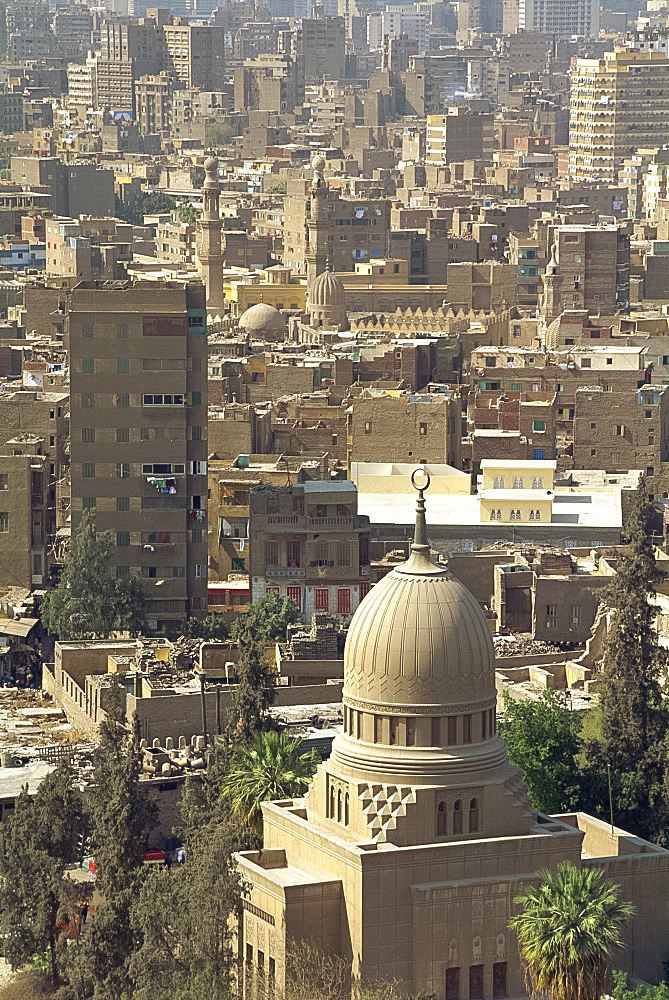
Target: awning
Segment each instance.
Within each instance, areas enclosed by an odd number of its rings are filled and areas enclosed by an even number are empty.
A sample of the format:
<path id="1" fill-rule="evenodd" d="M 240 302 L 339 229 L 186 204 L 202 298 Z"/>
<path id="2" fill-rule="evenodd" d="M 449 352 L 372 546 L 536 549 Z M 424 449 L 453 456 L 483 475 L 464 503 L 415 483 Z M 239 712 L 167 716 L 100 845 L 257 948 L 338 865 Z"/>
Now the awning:
<path id="1" fill-rule="evenodd" d="M 27 637 L 31 630 L 38 622 L 38 618 L 22 618 L 17 620 L 2 618 L 0 621 L 0 635 Z"/>

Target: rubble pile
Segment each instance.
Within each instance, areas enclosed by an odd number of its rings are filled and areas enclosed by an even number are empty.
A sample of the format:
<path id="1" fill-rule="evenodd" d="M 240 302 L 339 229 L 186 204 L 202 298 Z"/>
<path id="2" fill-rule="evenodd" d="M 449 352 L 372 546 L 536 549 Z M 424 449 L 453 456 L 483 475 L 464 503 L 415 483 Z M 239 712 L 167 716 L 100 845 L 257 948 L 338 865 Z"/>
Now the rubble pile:
<path id="1" fill-rule="evenodd" d="M 516 636 L 510 637 L 503 636 L 494 638 L 495 653 L 497 657 L 516 656 L 525 656 L 558 653 L 563 652 L 558 646 L 541 640 L 536 640 L 529 637 L 522 637 Z"/>

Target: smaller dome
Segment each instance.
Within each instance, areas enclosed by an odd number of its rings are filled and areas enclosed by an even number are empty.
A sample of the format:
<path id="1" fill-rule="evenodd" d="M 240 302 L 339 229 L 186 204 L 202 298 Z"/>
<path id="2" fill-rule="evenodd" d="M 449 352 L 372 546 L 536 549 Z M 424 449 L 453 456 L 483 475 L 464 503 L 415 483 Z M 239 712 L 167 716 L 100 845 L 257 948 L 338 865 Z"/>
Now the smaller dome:
<path id="1" fill-rule="evenodd" d="M 285 330 L 285 320 L 281 313 L 273 306 L 267 303 L 259 302 L 248 308 L 239 319 L 239 327 L 252 336 L 258 336 L 283 337 Z"/>
<path id="2" fill-rule="evenodd" d="M 323 172 L 326 166 L 326 161 L 324 157 L 320 154 L 316 154 L 312 159 L 311 165 L 313 170 L 316 172 Z"/>
<path id="3" fill-rule="evenodd" d="M 219 166 L 219 162 L 217 158 L 213 156 L 210 156 L 205 159 L 204 164 L 204 168 L 207 173 L 211 173 L 216 174 Z"/>
<path id="4" fill-rule="evenodd" d="M 345 292 L 343 284 L 341 280 L 337 275 L 330 271 L 325 271 L 316 277 L 311 287 L 309 294 L 309 303 L 310 307 L 320 307 L 341 306 L 345 306 Z"/>

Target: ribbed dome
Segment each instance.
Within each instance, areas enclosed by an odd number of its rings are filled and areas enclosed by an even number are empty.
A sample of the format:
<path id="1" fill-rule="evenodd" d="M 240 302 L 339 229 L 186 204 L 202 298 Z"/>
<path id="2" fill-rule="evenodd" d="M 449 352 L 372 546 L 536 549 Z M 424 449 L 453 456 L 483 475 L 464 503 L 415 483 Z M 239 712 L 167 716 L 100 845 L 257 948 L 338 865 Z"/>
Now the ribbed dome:
<path id="1" fill-rule="evenodd" d="M 285 320 L 279 311 L 273 306 L 267 303 L 259 302 L 248 308 L 239 319 L 239 326 L 252 335 L 284 336 L 285 328 Z"/>
<path id="2" fill-rule="evenodd" d="M 489 628 L 480 606 L 470 591 L 430 557 L 422 486 L 419 490 L 415 533 L 409 559 L 382 579 L 361 602 L 350 623 L 344 654 L 344 701 L 350 704 L 364 702 L 375 706 L 404 707 L 429 713 L 433 708 L 456 712 L 494 706 L 495 701 L 494 650 Z"/>
<path id="3" fill-rule="evenodd" d="M 309 292 L 309 303 L 311 307 L 318 307 L 343 306 L 345 303 L 345 292 L 344 287 L 339 277 L 331 271 L 324 271 L 315 278 Z"/>

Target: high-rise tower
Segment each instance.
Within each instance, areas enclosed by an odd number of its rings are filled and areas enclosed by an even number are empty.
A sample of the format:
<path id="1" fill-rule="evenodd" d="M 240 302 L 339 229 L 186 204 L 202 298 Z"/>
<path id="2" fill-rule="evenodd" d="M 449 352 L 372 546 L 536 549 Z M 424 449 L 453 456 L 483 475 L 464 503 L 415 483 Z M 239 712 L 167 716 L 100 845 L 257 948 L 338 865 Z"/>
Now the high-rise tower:
<path id="1" fill-rule="evenodd" d="M 198 224 L 197 255 L 199 269 L 205 283 L 207 312 L 210 319 L 222 316 L 224 309 L 223 276 L 223 258 L 221 237 L 222 223 L 220 218 L 219 205 L 220 186 L 218 179 L 218 158 L 208 157 L 204 162 L 205 178 L 203 185 L 203 212 Z"/>

